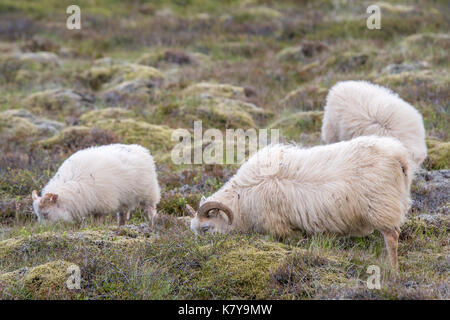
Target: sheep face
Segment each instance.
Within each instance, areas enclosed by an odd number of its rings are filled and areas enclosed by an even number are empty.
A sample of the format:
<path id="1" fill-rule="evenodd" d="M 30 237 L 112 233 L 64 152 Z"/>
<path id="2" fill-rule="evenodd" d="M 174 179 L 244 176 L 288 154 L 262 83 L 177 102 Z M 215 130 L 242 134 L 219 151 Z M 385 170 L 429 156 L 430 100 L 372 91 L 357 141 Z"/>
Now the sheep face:
<path id="1" fill-rule="evenodd" d="M 39 222 L 42 222 L 46 220 L 50 221 L 63 220 L 69 220 L 67 215 L 60 205 L 60 200 L 58 200 L 58 195 L 51 193 L 47 193 L 43 196 L 39 197 L 35 189 L 32 193 L 33 207 L 34 211 L 37 216 Z"/>
<path id="2" fill-rule="evenodd" d="M 208 202 L 203 197 L 200 203 L 199 210 L 196 212 L 193 208 L 186 204 L 186 208 L 191 218 L 190 228 L 196 235 L 199 234 L 209 233 L 213 234 L 218 233 L 229 233 L 233 219 L 233 215 L 230 209 L 222 204 L 215 202 Z"/>
<path id="3" fill-rule="evenodd" d="M 228 233 L 228 221 L 219 212 L 219 210 L 212 210 L 207 217 L 200 217 L 194 212 L 195 216 L 191 220 L 190 227 L 192 231 L 196 234 L 203 234 L 208 232 L 212 234 L 219 233 Z"/>

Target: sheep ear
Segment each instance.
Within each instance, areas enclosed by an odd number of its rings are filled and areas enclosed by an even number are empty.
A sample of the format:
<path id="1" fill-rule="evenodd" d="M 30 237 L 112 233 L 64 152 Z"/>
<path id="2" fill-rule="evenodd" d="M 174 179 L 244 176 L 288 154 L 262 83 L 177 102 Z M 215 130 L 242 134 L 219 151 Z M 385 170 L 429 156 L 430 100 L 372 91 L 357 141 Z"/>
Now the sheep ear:
<path id="1" fill-rule="evenodd" d="M 200 206 L 202 206 L 205 201 L 206 201 L 206 197 L 202 195 L 199 205 Z"/>
<path id="2" fill-rule="evenodd" d="M 194 218 L 196 216 L 196 212 L 195 211 L 190 205 L 186 204 L 186 209 L 190 217 Z"/>
<path id="3" fill-rule="evenodd" d="M 34 201 L 38 199 L 39 198 L 38 194 L 36 190 L 33 190 L 32 193 L 32 200 Z"/>

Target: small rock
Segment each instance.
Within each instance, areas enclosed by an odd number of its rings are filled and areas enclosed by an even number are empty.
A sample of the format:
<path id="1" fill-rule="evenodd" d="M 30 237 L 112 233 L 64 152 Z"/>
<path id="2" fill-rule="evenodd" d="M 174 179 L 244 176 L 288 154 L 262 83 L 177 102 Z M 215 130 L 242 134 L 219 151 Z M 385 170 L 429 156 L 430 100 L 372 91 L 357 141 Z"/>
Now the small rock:
<path id="1" fill-rule="evenodd" d="M 450 206 L 449 204 L 450 194 L 450 170 L 442 170 L 430 171 L 422 170 L 416 175 L 411 188 L 411 195 L 413 200 L 412 207 L 412 211 L 420 212 L 424 210 L 434 216 L 439 213 L 448 215 Z M 423 219 L 427 219 L 426 215 Z"/>
<path id="2" fill-rule="evenodd" d="M 435 224 L 437 223 L 436 216 L 433 216 L 429 214 L 420 214 L 418 217 L 418 218 L 427 222 L 427 223 L 431 223 Z"/>
<path id="3" fill-rule="evenodd" d="M 4 140 L 5 139 L 18 142 L 25 139 L 37 139 L 54 135 L 58 133 L 64 126 L 64 124 L 36 116 L 24 109 L 14 109 L 12 110 L 8 110 L 0 113 L 0 134 Z"/>
<path id="4" fill-rule="evenodd" d="M 141 95 L 145 98 L 153 92 L 155 85 L 152 81 L 148 80 L 139 79 L 137 80 L 125 81 L 113 87 L 102 92 L 100 96 L 108 103 L 114 105 L 121 104 L 127 104 L 124 100 L 128 99 L 130 95 Z"/>
<path id="5" fill-rule="evenodd" d="M 408 72 L 413 71 L 422 70 L 428 67 L 428 65 L 425 61 L 421 63 L 415 63 L 405 64 L 407 63 L 399 64 L 391 64 L 383 68 L 382 72 L 388 74 L 398 74 L 404 72 Z"/>

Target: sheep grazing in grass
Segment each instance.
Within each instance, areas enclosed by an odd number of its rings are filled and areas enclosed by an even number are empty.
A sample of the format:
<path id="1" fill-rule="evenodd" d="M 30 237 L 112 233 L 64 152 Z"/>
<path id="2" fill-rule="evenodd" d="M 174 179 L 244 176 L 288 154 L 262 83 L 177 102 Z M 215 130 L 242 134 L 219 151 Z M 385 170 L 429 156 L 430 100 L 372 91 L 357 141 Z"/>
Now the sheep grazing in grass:
<path id="1" fill-rule="evenodd" d="M 79 220 L 91 214 L 100 214 L 117 213 L 119 226 L 123 225 L 129 217 L 130 211 L 139 205 L 143 205 L 148 218 L 152 222 L 156 215 L 156 207 L 160 199 L 160 189 L 158 184 L 154 161 L 148 150 L 141 146 L 135 145 L 112 144 L 110 145 L 88 148 L 77 152 L 64 161 L 55 175 L 44 188 L 40 198 L 36 190 L 32 191 L 33 207 L 39 221 L 45 220 L 52 221 L 61 220 L 68 221 Z"/>
<path id="2" fill-rule="evenodd" d="M 380 136 L 390 136 L 399 139 L 409 151 L 414 163 L 413 171 L 417 171 L 427 155 L 427 150 L 425 140 L 425 131 L 422 116 L 413 106 L 403 100 L 397 95 L 388 89 L 365 81 L 342 81 L 332 87 L 327 97 L 322 127 L 322 140 L 326 143 L 332 143 L 345 140 L 350 140 L 359 136 L 375 135 Z"/>
<path id="3" fill-rule="evenodd" d="M 328 233 L 340 235 L 365 236 L 378 229 L 383 235 L 391 264 L 397 269 L 397 251 L 399 231 L 410 204 L 410 191 L 411 178 L 410 161 L 407 150 L 398 140 L 388 137 L 365 136 L 333 144 L 306 149 L 290 145 L 270 145 L 253 155 L 221 189 L 206 199 L 202 198 L 197 212 L 187 205 L 191 220 L 191 229 L 195 234 L 207 232 L 214 233 L 227 233 L 231 231 L 267 233 L 277 237 L 284 237 L 292 235 L 301 230 L 311 233 Z"/>

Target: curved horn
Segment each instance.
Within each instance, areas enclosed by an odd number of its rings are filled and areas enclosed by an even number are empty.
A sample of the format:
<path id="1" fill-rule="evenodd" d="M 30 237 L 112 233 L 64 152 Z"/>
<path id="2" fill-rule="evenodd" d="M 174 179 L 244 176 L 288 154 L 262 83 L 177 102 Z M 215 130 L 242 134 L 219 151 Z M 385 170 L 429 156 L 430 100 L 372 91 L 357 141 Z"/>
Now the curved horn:
<path id="1" fill-rule="evenodd" d="M 210 202 L 206 202 L 201 206 L 199 207 L 198 211 L 198 215 L 201 216 L 207 216 L 207 215 L 211 210 L 216 209 L 222 210 L 227 216 L 229 221 L 230 226 L 231 225 L 233 221 L 233 213 L 231 209 L 227 206 L 219 202 L 215 201 L 208 201 Z"/>

